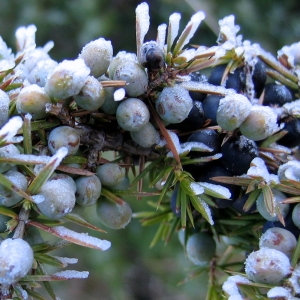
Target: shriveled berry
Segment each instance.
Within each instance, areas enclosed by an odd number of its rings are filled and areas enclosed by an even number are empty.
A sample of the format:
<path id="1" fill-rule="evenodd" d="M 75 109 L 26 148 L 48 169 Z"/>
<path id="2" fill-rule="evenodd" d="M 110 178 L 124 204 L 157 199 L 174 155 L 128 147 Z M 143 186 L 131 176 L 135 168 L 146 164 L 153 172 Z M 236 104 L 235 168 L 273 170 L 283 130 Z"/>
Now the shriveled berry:
<path id="1" fill-rule="evenodd" d="M 75 194 L 77 203 L 82 206 L 90 206 L 96 203 L 101 194 L 101 190 L 102 186 L 100 181 L 98 177 L 95 175 L 91 175 L 93 176 L 81 176 L 75 180 L 76 186 L 77 189 Z"/>

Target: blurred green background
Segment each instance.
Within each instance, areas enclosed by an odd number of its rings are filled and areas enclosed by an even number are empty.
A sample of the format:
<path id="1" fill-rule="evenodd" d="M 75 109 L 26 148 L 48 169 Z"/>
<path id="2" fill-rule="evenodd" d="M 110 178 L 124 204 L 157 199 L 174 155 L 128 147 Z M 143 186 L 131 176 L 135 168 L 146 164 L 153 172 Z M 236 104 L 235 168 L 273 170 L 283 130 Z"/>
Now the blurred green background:
<path id="1" fill-rule="evenodd" d="M 193 266 L 188 262 L 176 237 L 165 247 L 162 243 L 149 250 L 150 243 L 156 228 L 142 227 L 134 219 L 126 229 L 118 231 L 106 230 L 109 232 L 99 237 L 112 241 L 112 248 L 104 253 L 93 250 L 70 246 L 59 254 L 63 256 L 78 257 L 80 262 L 73 268 L 77 270 L 90 270 L 90 277 L 86 280 L 77 280 L 64 283 L 55 283 L 54 287 L 58 288 L 58 295 L 63 300 L 80 299 L 91 300 L 95 299 L 150 300 L 155 299 L 170 300 L 204 299 L 207 273 L 183 285 L 177 285 L 188 273 L 194 270 Z M 58 0 L 0 0 L 0 35 L 14 51 L 14 32 L 18 26 L 33 24 L 37 26 L 37 46 L 43 46 L 48 40 L 54 40 L 55 46 L 50 55 L 58 61 L 76 58 L 86 43 L 99 37 L 104 37 L 112 41 L 115 55 L 119 50 L 135 51 L 135 7 L 141 2 L 130 0 L 72 0 L 68 1 Z M 274 53 L 283 46 L 299 41 L 300 33 L 299 10 L 299 1 L 295 0 L 278 1 L 274 0 L 233 0 L 229 1 L 215 0 L 153 0 L 148 2 L 150 6 L 151 28 L 146 38 L 155 39 L 157 26 L 162 23 L 168 23 L 168 16 L 175 11 L 182 13 L 181 30 L 196 10 L 205 10 L 206 20 L 199 29 L 192 43 L 210 46 L 217 40 L 218 20 L 229 14 L 236 15 L 236 23 L 241 26 L 240 32 L 244 38 L 261 44 L 263 48 Z M 148 208 L 145 199 L 130 201 L 134 212 Z M 97 225 L 102 226 L 97 221 L 93 208 L 85 210 L 85 215 Z"/>

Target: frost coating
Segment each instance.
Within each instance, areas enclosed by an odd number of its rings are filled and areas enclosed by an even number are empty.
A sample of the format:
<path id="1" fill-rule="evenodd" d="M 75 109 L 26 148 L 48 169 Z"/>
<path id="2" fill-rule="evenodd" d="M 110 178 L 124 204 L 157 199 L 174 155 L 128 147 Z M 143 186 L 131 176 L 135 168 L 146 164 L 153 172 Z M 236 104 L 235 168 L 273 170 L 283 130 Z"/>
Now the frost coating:
<path id="1" fill-rule="evenodd" d="M 91 75 L 96 76 L 94 77 L 99 77 L 104 74 L 107 70 L 112 59 L 113 55 L 113 50 L 112 46 L 111 41 L 108 41 L 103 38 L 98 39 L 90 42 L 84 46 L 78 58 L 84 59 L 85 63 L 91 70 Z"/>
<path id="2" fill-rule="evenodd" d="M 250 139 L 255 141 L 259 141 L 264 139 L 270 136 L 274 133 L 280 129 L 277 123 L 277 116 L 275 112 L 269 106 L 263 106 L 253 105 L 249 114 L 245 120 L 240 125 L 240 130 L 243 135 Z"/>
<path id="3" fill-rule="evenodd" d="M 5 92 L 0 89 L 0 126 L 2 126 L 8 119 L 9 109 L 9 105 L 10 101 L 9 97 Z"/>
<path id="4" fill-rule="evenodd" d="M 217 121 L 218 125 L 222 127 L 224 130 L 231 131 L 239 127 L 249 114 L 251 109 L 251 104 L 248 99 L 244 96 L 240 94 L 233 94 L 225 97 L 220 100 L 219 106 L 217 112 Z"/>
<path id="5" fill-rule="evenodd" d="M 229 296 L 229 299 L 240 299 L 242 300 L 237 284 L 240 283 L 242 283 L 247 284 L 251 282 L 246 278 L 242 276 L 238 275 L 233 275 L 235 276 L 229 276 L 222 286 L 223 291 Z M 234 297 L 236 298 L 233 298 Z"/>
<path id="6" fill-rule="evenodd" d="M 171 87 L 165 87 L 159 96 L 156 102 L 156 110 L 162 119 L 167 122 L 172 123 L 179 123 L 186 119 L 189 113 L 193 106 L 193 101 L 186 89 L 178 85 Z"/>
<path id="7" fill-rule="evenodd" d="M 84 85 L 90 72 L 90 70 L 86 65 L 83 59 L 79 58 L 72 61 L 70 60 L 65 60 L 57 65 L 57 66 L 53 71 L 48 77 L 45 86 L 45 90 L 48 95 L 52 98 L 60 99 L 64 99 L 78 94 Z"/>
<path id="8" fill-rule="evenodd" d="M 181 14 L 177 13 L 173 13 L 169 18 L 168 36 L 167 38 L 168 40 L 167 42 L 170 49 L 174 41 L 177 36 L 179 31 L 179 27 L 181 16 Z M 169 48 L 168 51 L 170 50 Z"/>
<path id="9" fill-rule="evenodd" d="M 57 226 L 52 228 L 56 234 L 57 234 L 62 238 L 66 238 L 70 239 L 77 240 L 90 247 L 91 247 L 102 250 L 106 250 L 111 247 L 111 243 L 109 241 L 103 240 L 90 236 L 86 233 L 78 233 L 62 226 Z"/>
<path id="10" fill-rule="evenodd" d="M 67 271 L 62 271 L 54 273 L 55 274 L 51 275 L 57 278 L 66 279 L 84 279 L 88 277 L 89 276 L 89 272 L 87 271 L 81 271 L 69 270 L 65 270 Z"/>
<path id="11" fill-rule="evenodd" d="M 33 252 L 31 248 L 27 242 L 21 239 L 14 239 L 8 238 L 3 241 L 0 245 L 0 284 L 7 285 L 13 284 L 26 275 L 30 270 L 32 266 L 33 262 Z"/>
<path id="12" fill-rule="evenodd" d="M 0 138 L 4 141 L 5 141 L 9 142 L 17 133 L 19 129 L 23 126 L 23 122 L 21 117 L 20 116 L 16 116 L 11 118 L 10 118 L 8 122 L 1 128 L 0 133 Z M 0 92 L 1 93 L 1 89 Z M 1 94 L 0 95 L 1 97 Z"/>
<path id="13" fill-rule="evenodd" d="M 282 252 L 286 255 L 291 259 L 294 251 L 296 247 L 297 243 L 295 236 L 289 231 L 285 229 L 276 227 L 272 227 L 274 228 L 269 228 L 261 237 L 259 241 L 259 247 L 261 248 L 265 247 L 273 249 L 275 249 Z"/>
<path id="14" fill-rule="evenodd" d="M 272 288 L 268 291 L 267 296 L 269 298 L 280 298 L 282 297 L 288 299 L 291 295 L 289 291 L 287 288 L 281 287 L 276 287 Z"/>
<path id="15" fill-rule="evenodd" d="M 204 189 L 203 186 L 202 188 L 200 184 L 195 182 L 191 182 L 190 187 L 192 191 L 193 191 L 195 195 L 199 195 L 204 193 Z"/>
<path id="16" fill-rule="evenodd" d="M 291 266 L 288 257 L 283 253 L 277 250 L 273 249 L 265 248 L 261 248 L 260 250 L 252 252 L 247 258 L 245 262 L 245 271 L 248 277 L 255 282 L 262 283 L 277 284 L 289 274 Z"/>
<path id="17" fill-rule="evenodd" d="M 300 180 L 300 162 L 295 160 L 291 160 L 293 161 L 289 161 L 286 163 L 281 165 L 278 169 L 278 177 L 280 181 L 289 180 L 294 180 L 299 182 Z"/>

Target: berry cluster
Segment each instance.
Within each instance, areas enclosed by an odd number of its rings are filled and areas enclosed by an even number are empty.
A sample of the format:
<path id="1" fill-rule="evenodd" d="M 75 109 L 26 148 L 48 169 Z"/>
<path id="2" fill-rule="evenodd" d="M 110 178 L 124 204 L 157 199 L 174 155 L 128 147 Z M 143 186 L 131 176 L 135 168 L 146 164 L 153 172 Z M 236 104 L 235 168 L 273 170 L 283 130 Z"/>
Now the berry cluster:
<path id="1" fill-rule="evenodd" d="M 188 259 L 202 271 L 211 272 L 207 299 L 218 299 L 222 296 L 237 299 L 254 299 L 265 296 L 282 299 L 299 299 L 300 293 L 298 259 L 300 255 L 299 237 L 300 219 L 300 166 L 298 149 L 300 144 L 299 107 L 299 43 L 283 47 L 278 53 L 278 60 L 258 45 L 242 40 L 232 15 L 219 21 L 220 33 L 216 45 L 186 47 L 206 14 L 197 11 L 179 36 L 180 13 L 173 13 L 169 19 L 169 25 L 159 25 L 156 41 L 143 41 L 150 27 L 148 5 L 142 2 L 136 9 L 136 28 L 137 54 L 121 51 L 114 55 L 112 43 L 102 37 L 85 45 L 76 59 L 56 62 L 48 53 L 54 45 L 50 42 L 43 47 L 35 47 L 35 25 L 19 28 L 16 33 L 18 51 L 14 55 L 0 37 L 0 299 L 7 299 L 17 295 L 18 299 L 27 299 L 28 295 L 41 299 L 39 293 L 32 289 L 37 281 L 48 281 L 46 287 L 51 297 L 55 297 L 49 281 L 87 277 L 87 272 L 63 271 L 48 275 L 44 269 L 43 264 L 65 267 L 74 260 L 52 256 L 47 252 L 71 243 L 102 250 L 110 248 L 110 242 L 76 232 L 66 227 L 73 223 L 102 233 L 99 228 L 73 212 L 74 207 L 81 208 L 95 205 L 99 223 L 110 229 L 126 228 L 133 216 L 141 219 L 143 225 L 160 224 L 151 246 L 160 240 L 168 241 L 172 234 L 177 231 Z M 156 211 L 131 213 L 130 200 L 148 196 L 157 196 Z M 248 255 L 244 267 L 238 262 L 232 263 L 232 254 L 249 252 L 257 249 L 257 239 L 262 232 L 258 250 Z M 238 271 L 246 274 L 227 277 L 222 289 L 216 272 L 220 270 Z M 64 240 L 63 243 L 50 244 L 41 237 L 40 229 Z M 220 245 L 228 247 L 222 256 L 217 252 Z"/>

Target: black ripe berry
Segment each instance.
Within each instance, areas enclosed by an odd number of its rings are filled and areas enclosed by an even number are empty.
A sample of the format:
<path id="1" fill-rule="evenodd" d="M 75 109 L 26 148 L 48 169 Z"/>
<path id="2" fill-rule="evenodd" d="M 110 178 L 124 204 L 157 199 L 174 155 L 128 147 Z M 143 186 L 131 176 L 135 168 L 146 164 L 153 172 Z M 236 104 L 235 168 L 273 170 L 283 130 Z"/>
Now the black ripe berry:
<path id="1" fill-rule="evenodd" d="M 263 102 L 264 105 L 271 105 L 276 106 L 274 105 L 280 106 L 284 105 L 286 103 L 293 101 L 293 95 L 291 91 L 285 86 L 274 83 L 269 83 L 265 85 L 264 97 Z"/>
<path id="2" fill-rule="evenodd" d="M 241 175 L 247 173 L 251 162 L 254 158 L 258 156 L 258 150 L 257 146 L 255 142 L 241 135 L 242 136 L 233 137 L 229 139 L 225 142 L 221 148 L 222 158 L 220 159 L 224 167 L 235 175 Z"/>
<path id="3" fill-rule="evenodd" d="M 285 124 L 283 130 L 287 131 L 286 135 L 278 141 L 276 142 L 279 144 L 288 147 L 292 147 L 292 148 L 300 145 L 300 119 L 296 118 L 290 118 L 285 121 Z"/>
<path id="4" fill-rule="evenodd" d="M 214 151 L 205 153 L 201 152 L 194 152 L 200 154 L 197 156 L 208 156 L 213 155 L 219 152 L 220 150 L 221 141 L 219 133 L 217 131 L 210 129 L 206 129 L 196 132 L 189 136 L 190 137 L 186 140 L 189 142 L 199 142 L 203 143 L 209 147 L 213 149 L 213 150 Z"/>
<path id="5" fill-rule="evenodd" d="M 233 89 L 238 92 L 238 93 L 242 91 L 244 87 L 245 77 L 243 70 L 243 68 L 238 68 L 233 72 L 235 73 L 228 73 L 227 78 L 225 78 L 225 87 L 229 89 L 229 88 Z M 214 68 L 211 73 L 208 79 L 208 82 L 212 84 L 217 86 L 221 85 L 223 76 L 225 70 L 227 65 L 219 65 Z"/>
<path id="6" fill-rule="evenodd" d="M 203 108 L 206 119 L 210 119 L 211 121 L 209 125 L 211 126 L 218 125 L 217 122 L 216 116 L 219 105 L 220 100 L 222 97 L 223 96 L 216 95 L 210 94 L 212 95 L 207 95 L 203 102 Z"/>
<path id="7" fill-rule="evenodd" d="M 267 77 L 266 72 L 266 68 L 264 63 L 260 60 L 258 60 L 255 65 L 254 68 L 253 72 L 252 77 L 253 82 L 256 95 L 257 98 L 260 98 L 259 97 L 262 92 L 264 88 Z"/>
<path id="8" fill-rule="evenodd" d="M 201 102 L 197 101 L 193 101 L 193 106 L 189 113 L 187 118 L 180 123 L 176 124 L 178 129 L 185 131 L 185 132 L 199 129 L 204 123 L 206 119 L 204 113 L 203 107 Z"/>
<path id="9" fill-rule="evenodd" d="M 249 194 L 244 194 L 233 202 L 232 207 L 237 211 L 242 214 L 248 214 L 254 212 L 256 209 L 256 204 L 253 204 L 250 209 L 246 212 L 243 209 L 244 206 L 249 197 Z"/>
<path id="10" fill-rule="evenodd" d="M 191 80 L 191 81 L 196 82 L 207 82 L 207 77 L 199 72 L 194 72 L 190 74 Z M 189 91 L 189 93 L 192 99 L 194 100 L 203 101 L 205 99 L 206 95 L 207 94 L 199 92 L 193 91 Z"/>

